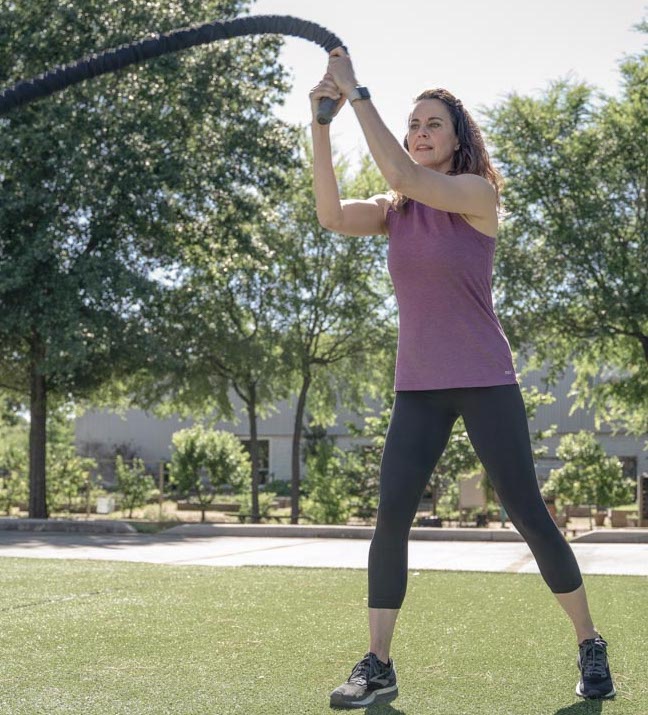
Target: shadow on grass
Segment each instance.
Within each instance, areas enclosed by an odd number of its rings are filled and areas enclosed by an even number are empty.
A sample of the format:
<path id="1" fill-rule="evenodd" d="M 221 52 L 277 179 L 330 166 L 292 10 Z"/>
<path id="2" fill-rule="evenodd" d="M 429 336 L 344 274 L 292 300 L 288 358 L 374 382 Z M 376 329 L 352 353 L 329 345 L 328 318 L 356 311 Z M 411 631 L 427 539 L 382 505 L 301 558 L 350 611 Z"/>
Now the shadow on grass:
<path id="1" fill-rule="evenodd" d="M 601 713 L 603 708 L 603 702 L 608 700 L 615 701 L 614 697 L 610 698 L 602 699 L 588 699 L 559 709 L 555 711 L 554 715 L 593 715 L 597 713 Z"/>
<path id="2" fill-rule="evenodd" d="M 602 712 L 603 706 L 603 700 L 599 699 L 581 701 L 559 709 L 555 711 L 554 715 L 594 715 Z M 369 715 L 407 715 L 405 710 L 395 708 L 389 703 L 377 703 L 364 708 L 354 708 L 355 711 L 361 711 Z M 341 707 L 331 706 L 330 710 L 335 712 L 348 711 L 350 709 Z M 615 697 L 603 699 L 614 701 Z"/>
<path id="3" fill-rule="evenodd" d="M 404 710 L 394 708 L 390 703 L 377 703 L 363 708 L 354 708 L 352 709 L 359 712 L 362 711 L 370 715 L 407 715 L 406 711 Z M 337 712 L 345 711 L 347 712 L 350 710 L 342 707 L 330 706 L 330 710 Z"/>

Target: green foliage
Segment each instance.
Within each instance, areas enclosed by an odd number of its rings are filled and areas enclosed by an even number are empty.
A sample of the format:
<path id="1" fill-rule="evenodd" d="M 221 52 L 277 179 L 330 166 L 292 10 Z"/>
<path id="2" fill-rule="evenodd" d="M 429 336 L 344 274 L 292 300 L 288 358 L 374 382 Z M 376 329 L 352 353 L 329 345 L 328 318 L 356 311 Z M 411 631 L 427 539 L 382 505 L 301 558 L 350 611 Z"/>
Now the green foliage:
<path id="1" fill-rule="evenodd" d="M 81 503 L 82 498 L 85 503 L 97 496 L 97 485 L 91 473 L 97 468 L 96 459 L 78 456 L 74 440 L 74 428 L 72 420 L 66 415 L 53 413 L 49 423 L 47 459 L 47 502 L 49 511 L 71 510 Z"/>
<path id="2" fill-rule="evenodd" d="M 380 464 L 376 465 L 377 449 L 374 445 L 357 445 L 350 450 L 344 452 L 344 457 L 341 458 L 341 470 L 345 474 L 347 482 L 347 488 L 353 515 L 365 520 L 373 519 L 375 517 L 379 499 L 379 486 Z"/>
<path id="3" fill-rule="evenodd" d="M 347 422 L 346 427 L 352 436 L 370 438 L 370 444 L 356 445 L 346 453 L 346 467 L 349 483 L 348 489 L 354 508 L 354 515 L 364 519 L 369 519 L 375 516 L 379 498 L 380 471 L 385 438 L 391 413 L 391 406 L 381 410 L 379 414 L 365 416 L 364 425 L 359 428 L 352 422 Z M 386 399 L 392 404 L 394 393 L 390 390 L 389 395 Z"/>
<path id="4" fill-rule="evenodd" d="M 607 457 L 603 449 L 590 432 L 582 430 L 575 434 L 567 434 L 562 437 L 555 454 L 565 463 L 561 468 L 551 470 L 549 478 L 542 488 L 543 496 L 555 496 L 561 503 L 595 505 L 599 507 L 612 507 L 625 504 L 632 499 L 635 485 L 634 480 L 623 477 L 621 462 L 615 457 Z"/>
<path id="5" fill-rule="evenodd" d="M 457 518 L 459 511 L 459 480 L 449 483 L 440 499 L 439 499 L 437 511 L 437 515 L 442 518 L 448 519 Z"/>
<path id="6" fill-rule="evenodd" d="M 349 493 L 360 506 L 355 513 L 364 519 L 374 515 L 379 491 L 379 479 L 383 450 L 393 407 L 394 393 L 390 388 L 383 400 L 387 406 L 376 416 L 365 416 L 364 427 L 358 428 L 352 422 L 345 423 L 350 435 L 371 438 L 371 445 L 359 445 L 350 450 L 346 469 L 350 478 Z M 480 464 L 466 430 L 463 419 L 459 418 L 454 424 L 448 444 L 437 464 L 422 495 L 433 500 L 432 514 L 447 517 L 458 509 L 458 480 L 479 470 Z M 521 386 L 527 419 L 533 419 L 540 405 L 554 403 L 555 397 L 549 393 L 542 393 L 536 387 L 528 388 Z M 536 443 L 554 435 L 557 426 L 553 425 L 547 430 L 539 430 L 531 435 L 534 458 L 538 458 L 546 454 L 548 447 Z M 491 494 L 490 482 L 486 480 L 487 495 Z"/>
<path id="7" fill-rule="evenodd" d="M 249 454 L 239 439 L 229 432 L 206 429 L 203 425 L 198 424 L 174 433 L 172 440 L 173 453 L 170 465 L 170 479 L 184 495 L 195 495 L 202 507 L 211 503 L 218 492 L 225 485 L 230 485 L 237 494 L 251 486 L 251 465 Z M 201 520 L 205 521 L 205 512 L 203 508 Z"/>
<path id="8" fill-rule="evenodd" d="M 23 408 L 23 404 L 11 395 L 5 394 L 0 387 L 0 429 L 4 426 L 8 426 L 27 425 L 26 420 L 20 413 L 21 408 Z"/>
<path id="9" fill-rule="evenodd" d="M 237 496 L 236 501 L 240 504 L 240 508 L 237 514 L 241 519 L 242 522 L 248 520 L 252 513 L 252 494 L 250 490 Z M 267 518 L 272 507 L 275 495 L 271 493 L 260 492 L 258 498 L 259 510 L 258 512 L 261 519 Z"/>
<path id="10" fill-rule="evenodd" d="M 44 380 L 44 395 L 114 401 L 153 371 L 175 368 L 174 352 L 161 349 L 159 321 L 166 292 L 200 254 L 214 256 L 213 246 L 241 235 L 237 228 L 256 212 L 258 194 L 272 191 L 283 182 L 282 171 L 291 163 L 293 131 L 271 113 L 288 89 L 286 74 L 277 59 L 283 39 L 272 35 L 220 42 L 157 58 L 121 71 L 98 77 L 13 111 L 0 119 L 0 381 L 29 402 L 30 383 L 37 374 Z M 0 82 L 4 86 L 102 49 L 114 47 L 149 34 L 239 15 L 248 3 L 240 0 L 192 0 L 171 4 L 153 0 L 134 0 L 126 4 L 85 0 L 79 3 L 38 0 L 28 3 L 1 3 Z M 31 452 L 42 456 L 46 445 L 38 439 Z M 40 494 L 46 477 L 41 473 L 34 475 Z M 43 415 L 32 405 L 32 415 Z"/>
<path id="11" fill-rule="evenodd" d="M 512 346 L 529 354 L 536 368 L 548 361 L 548 382 L 554 382 L 571 363 L 577 375 L 572 388 L 573 408 L 594 407 L 596 429 L 604 421 L 638 435 L 648 433 L 648 216 L 645 209 L 648 169 L 648 143 L 645 139 L 648 122 L 648 51 L 625 58 L 620 65 L 623 85 L 621 98 L 605 97 L 585 84 L 556 80 L 540 99 L 511 94 L 504 103 L 488 112 L 487 135 L 506 180 L 503 198 L 510 214 L 499 235 L 493 286 L 501 322 Z M 646 32 L 648 26 L 644 23 L 636 29 Z"/>
<path id="12" fill-rule="evenodd" d="M 309 496 L 302 501 L 302 513 L 318 524 L 345 524 L 350 516 L 352 509 L 349 498 L 349 477 L 345 468 L 346 456 L 344 452 L 335 446 L 329 441 L 320 441 L 307 458 L 307 475 L 305 479 L 305 489 Z"/>
<path id="13" fill-rule="evenodd" d="M 11 515 L 11 509 L 28 500 L 27 430 L 24 425 L 18 425 L 4 426 L 0 424 L 0 510 L 7 515 Z"/>
<path id="14" fill-rule="evenodd" d="M 279 479 L 274 479 L 273 481 L 264 485 L 260 485 L 260 490 L 262 490 L 266 493 L 270 493 L 276 496 L 290 496 L 291 492 L 291 486 L 289 480 Z"/>
<path id="15" fill-rule="evenodd" d="M 133 509 L 144 506 L 151 499 L 160 495 L 152 476 L 146 473 L 146 468 L 142 459 L 138 458 L 133 459 L 131 466 L 126 463 L 121 455 L 117 455 L 115 462 L 117 483 L 117 488 L 121 495 L 121 508 L 129 510 L 128 518 L 132 518 Z"/>

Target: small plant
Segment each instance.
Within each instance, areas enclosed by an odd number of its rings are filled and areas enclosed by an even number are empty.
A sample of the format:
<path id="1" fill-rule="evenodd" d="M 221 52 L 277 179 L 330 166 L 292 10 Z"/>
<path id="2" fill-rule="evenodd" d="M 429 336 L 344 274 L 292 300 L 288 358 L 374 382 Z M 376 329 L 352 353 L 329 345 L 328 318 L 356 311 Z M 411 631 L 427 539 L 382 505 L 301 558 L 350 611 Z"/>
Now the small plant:
<path id="1" fill-rule="evenodd" d="M 247 491 L 237 496 L 237 500 L 240 505 L 240 508 L 237 514 L 241 522 L 250 517 L 252 513 L 252 497 L 251 492 Z M 270 493 L 259 493 L 259 515 L 261 519 L 267 519 L 273 504 L 275 495 Z"/>
<path id="2" fill-rule="evenodd" d="M 88 505 L 96 495 L 97 485 L 92 476 L 92 470 L 97 468 L 96 459 L 78 456 L 74 444 L 52 443 L 47 454 L 47 494 L 48 510 L 53 512 L 64 510 L 71 512 L 75 504 L 80 504 L 82 497 Z"/>
<path id="3" fill-rule="evenodd" d="M 551 470 L 549 478 L 541 490 L 544 497 L 552 495 L 562 504 L 587 504 L 590 508 L 590 528 L 593 528 L 592 521 L 591 506 L 595 506 L 597 510 L 602 507 L 611 507 L 626 503 L 632 499 L 634 487 L 633 480 L 623 477 L 621 462 L 615 457 L 607 457 L 603 449 L 591 433 L 581 429 L 580 433 L 563 435 L 555 454 L 565 463 L 561 468 Z"/>
<path id="4" fill-rule="evenodd" d="M 263 486 L 265 487 L 263 491 L 274 494 L 276 496 L 291 496 L 291 485 L 289 480 L 276 479 Z M 261 489 L 261 485 L 259 488 Z"/>
<path id="5" fill-rule="evenodd" d="M 9 517 L 13 508 L 27 501 L 29 492 L 28 488 L 26 444 L 19 444 L 15 441 L 8 440 L 0 444 L 0 509 Z"/>
<path id="6" fill-rule="evenodd" d="M 121 495 L 121 508 L 129 511 L 128 518 L 132 518 L 134 508 L 143 507 L 151 499 L 159 495 L 159 491 L 155 486 L 155 482 L 152 476 L 146 473 L 146 468 L 143 461 L 139 458 L 133 458 L 131 467 L 126 463 L 121 455 L 117 455 L 115 462 L 117 488 Z"/>
<path id="7" fill-rule="evenodd" d="M 314 523 L 325 524 L 346 524 L 352 513 L 352 506 L 349 497 L 349 480 L 344 468 L 345 452 L 327 442 L 320 442 L 307 457 L 307 463 L 308 475 L 305 480 L 305 486 L 308 496 L 303 500 L 302 511 L 304 515 L 310 517 Z"/>
<path id="8" fill-rule="evenodd" d="M 251 486 L 251 464 L 249 454 L 240 440 L 234 435 L 225 431 L 209 430 L 199 424 L 175 433 L 172 438 L 172 445 L 174 451 L 170 465 L 170 479 L 184 495 L 196 494 L 201 507 L 205 507 L 213 501 L 218 492 L 223 492 L 228 485 L 235 493 L 240 493 Z M 205 522 L 205 508 L 201 508 L 201 521 Z"/>

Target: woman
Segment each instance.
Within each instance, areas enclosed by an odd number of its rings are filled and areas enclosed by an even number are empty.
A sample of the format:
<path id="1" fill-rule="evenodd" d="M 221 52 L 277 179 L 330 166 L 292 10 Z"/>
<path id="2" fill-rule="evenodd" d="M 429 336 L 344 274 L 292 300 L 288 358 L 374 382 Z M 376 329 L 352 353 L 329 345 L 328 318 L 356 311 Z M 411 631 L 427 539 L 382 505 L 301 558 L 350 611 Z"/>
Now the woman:
<path id="1" fill-rule="evenodd" d="M 331 693 L 331 706 L 354 708 L 391 700 L 398 695 L 395 669 L 389 651 L 395 623 L 407 589 L 407 537 L 426 483 L 447 444 L 455 420 L 462 415 L 469 438 L 511 520 L 532 551 L 543 578 L 574 624 L 579 650 L 577 661 L 581 675 L 575 692 L 582 697 L 612 697 L 615 693 L 607 660 L 606 643 L 592 623 L 580 570 L 574 554 L 544 505 L 535 473 L 526 414 L 508 342 L 492 307 L 491 280 L 497 229 L 501 177 L 491 164 L 478 127 L 459 101 L 446 90 L 427 91 L 415 99 L 403 148 L 385 126 L 372 103 L 367 89 L 359 87 L 350 59 L 341 47 L 331 52 L 327 73 L 310 94 L 313 117 L 314 183 L 318 219 L 324 228 L 348 235 L 389 235 L 388 265 L 400 312 L 394 403 L 381 463 L 379 508 L 368 562 L 369 651 L 355 664 L 347 681 Z M 363 200 L 340 200 L 332 162 L 328 126 L 316 123 L 317 105 L 324 96 L 339 100 L 336 114 L 348 99 L 358 119 L 372 155 L 392 191 Z"/>

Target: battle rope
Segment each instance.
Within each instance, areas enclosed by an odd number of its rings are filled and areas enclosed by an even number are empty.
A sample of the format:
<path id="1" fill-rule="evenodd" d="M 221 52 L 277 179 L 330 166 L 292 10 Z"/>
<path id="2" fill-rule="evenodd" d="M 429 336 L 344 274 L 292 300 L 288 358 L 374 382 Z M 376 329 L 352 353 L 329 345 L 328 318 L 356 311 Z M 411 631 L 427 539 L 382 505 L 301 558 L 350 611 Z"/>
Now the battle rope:
<path id="1" fill-rule="evenodd" d="M 241 17 L 228 21 L 219 21 L 182 29 L 130 44 L 107 50 L 99 54 L 93 54 L 74 63 L 57 67 L 33 79 L 20 81 L 0 94 L 0 116 L 12 109 L 93 77 L 112 72 L 143 61 L 190 47 L 206 44 L 219 40 L 248 35 L 277 34 L 294 36 L 315 42 L 329 52 L 338 47 L 346 48 L 337 36 L 315 23 L 290 16 L 268 15 Z M 316 119 L 321 124 L 329 124 L 337 102 L 325 96 L 320 102 Z"/>

